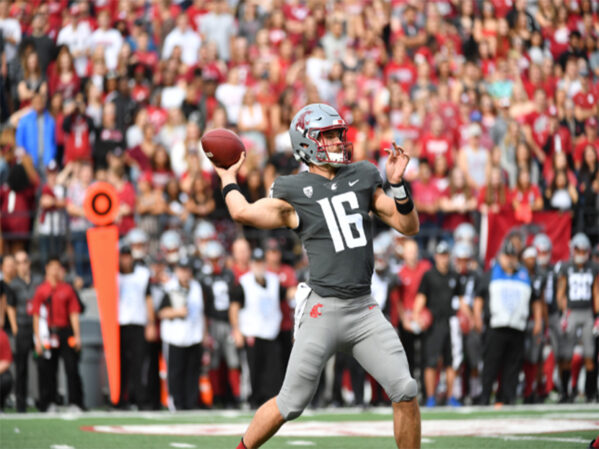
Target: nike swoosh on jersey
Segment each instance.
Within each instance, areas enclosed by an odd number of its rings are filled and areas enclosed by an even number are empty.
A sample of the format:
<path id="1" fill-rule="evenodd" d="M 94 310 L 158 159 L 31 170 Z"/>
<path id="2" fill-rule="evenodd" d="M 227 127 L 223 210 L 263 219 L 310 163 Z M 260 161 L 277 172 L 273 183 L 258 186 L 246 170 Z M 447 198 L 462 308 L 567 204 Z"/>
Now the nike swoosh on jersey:
<path id="1" fill-rule="evenodd" d="M 351 187 L 355 185 L 355 184 L 359 182 L 359 179 L 358 179 L 354 181 L 349 181 L 349 186 Z"/>

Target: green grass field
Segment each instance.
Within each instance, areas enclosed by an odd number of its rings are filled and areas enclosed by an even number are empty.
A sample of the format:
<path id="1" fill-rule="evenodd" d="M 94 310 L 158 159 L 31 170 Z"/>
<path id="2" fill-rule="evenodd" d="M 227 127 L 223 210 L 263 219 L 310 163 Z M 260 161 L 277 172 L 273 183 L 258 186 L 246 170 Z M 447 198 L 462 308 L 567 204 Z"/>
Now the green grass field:
<path id="1" fill-rule="evenodd" d="M 45 415 L 35 414 L 20 415 L 8 414 L 0 415 L 0 448 L 5 449 L 102 449 L 107 448 L 122 449 L 185 448 L 234 449 L 239 441 L 239 436 L 251 418 L 250 412 L 216 412 L 205 411 L 184 413 L 154 412 L 107 412 Z M 585 448 L 599 433 L 599 407 L 595 404 L 590 406 L 582 405 L 562 406 L 554 405 L 507 408 L 498 411 L 491 408 L 475 408 L 423 410 L 423 448 L 548 448 Z M 309 412 L 297 420 L 282 427 L 280 434 L 263 447 L 269 449 L 301 447 L 334 449 L 395 449 L 391 433 L 391 409 L 377 409 L 366 411 L 344 409 Z"/>

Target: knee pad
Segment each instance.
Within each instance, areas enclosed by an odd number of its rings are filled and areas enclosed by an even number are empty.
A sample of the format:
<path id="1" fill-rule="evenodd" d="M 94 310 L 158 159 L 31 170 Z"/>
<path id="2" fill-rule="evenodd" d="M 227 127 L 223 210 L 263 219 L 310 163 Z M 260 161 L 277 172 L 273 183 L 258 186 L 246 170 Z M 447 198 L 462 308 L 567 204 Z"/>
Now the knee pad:
<path id="1" fill-rule="evenodd" d="M 301 407 L 300 405 L 291 401 L 287 401 L 282 395 L 278 395 L 276 401 L 279 411 L 281 415 L 285 421 L 290 421 L 298 418 L 303 412 L 305 407 Z"/>
<path id="2" fill-rule="evenodd" d="M 406 377 L 401 379 L 394 383 L 392 387 L 392 391 L 388 392 L 389 397 L 392 402 L 407 402 L 417 397 L 418 393 L 418 387 L 417 382 L 412 377 Z"/>

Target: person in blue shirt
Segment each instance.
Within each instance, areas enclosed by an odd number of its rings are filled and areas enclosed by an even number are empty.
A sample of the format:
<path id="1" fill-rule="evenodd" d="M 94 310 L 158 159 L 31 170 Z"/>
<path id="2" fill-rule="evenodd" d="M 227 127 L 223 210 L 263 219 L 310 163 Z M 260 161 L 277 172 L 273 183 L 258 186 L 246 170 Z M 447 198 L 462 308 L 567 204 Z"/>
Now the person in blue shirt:
<path id="1" fill-rule="evenodd" d="M 478 321 L 482 320 L 483 309 L 487 325 L 487 336 L 485 343 L 483 358 L 482 389 L 481 403 L 485 406 L 489 404 L 494 383 L 501 371 L 501 385 L 496 397 L 496 403 L 511 404 L 515 402 L 518 377 L 524 358 L 525 331 L 531 309 L 535 321 L 542 320 L 542 304 L 533 297 L 531 281 L 527 269 L 519 264 L 518 251 L 512 241 L 508 240 L 504 245 L 495 263 L 485 277 L 475 299 L 474 312 Z"/>

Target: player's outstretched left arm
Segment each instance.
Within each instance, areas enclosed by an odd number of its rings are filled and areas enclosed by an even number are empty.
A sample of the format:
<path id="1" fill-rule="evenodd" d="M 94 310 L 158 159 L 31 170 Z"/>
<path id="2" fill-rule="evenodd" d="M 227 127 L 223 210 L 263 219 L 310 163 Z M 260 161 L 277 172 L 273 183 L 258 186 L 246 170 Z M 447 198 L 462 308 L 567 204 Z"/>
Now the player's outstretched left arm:
<path id="1" fill-rule="evenodd" d="M 392 198 L 386 195 L 382 188 L 379 188 L 375 191 L 373 199 L 373 210 L 383 222 L 405 235 L 411 236 L 419 232 L 419 220 L 417 212 L 413 205 L 412 199 L 409 196 L 406 189 L 403 185 L 403 176 L 410 159 L 401 147 L 393 143 L 393 149 L 388 149 L 389 157 L 386 164 L 386 173 L 387 177 L 396 198 Z"/>
<path id="2" fill-rule="evenodd" d="M 273 229 L 283 227 L 287 227 L 294 229 L 299 225 L 297 215 L 294 208 L 287 202 L 283 200 L 274 198 L 263 198 L 253 203 L 249 203 L 241 192 L 239 187 L 236 182 L 237 174 L 245 159 L 245 151 L 237 163 L 226 169 L 215 166 L 215 170 L 221 180 L 225 201 L 231 216 L 234 220 L 240 223 L 262 229 Z"/>

